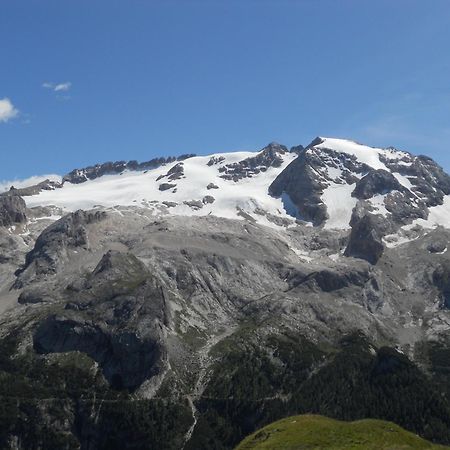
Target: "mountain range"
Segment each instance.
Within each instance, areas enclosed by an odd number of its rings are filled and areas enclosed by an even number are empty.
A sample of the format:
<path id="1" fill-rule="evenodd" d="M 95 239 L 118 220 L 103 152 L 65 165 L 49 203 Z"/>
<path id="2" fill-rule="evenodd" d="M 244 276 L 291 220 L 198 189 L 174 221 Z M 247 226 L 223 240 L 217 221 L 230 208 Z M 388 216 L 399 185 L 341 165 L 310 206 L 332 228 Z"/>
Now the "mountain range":
<path id="1" fill-rule="evenodd" d="M 205 156 L 185 155 L 142 162 L 128 161 L 110 162 L 74 170 L 59 179 L 4 191 L 0 196 L 0 445 L 4 449 L 230 449 L 261 426 L 292 414 L 315 413 L 346 420 L 373 418 L 388 420 L 437 443 L 450 444 L 450 252 L 450 176 L 430 158 L 391 148 L 374 148 L 348 140 L 318 137 L 306 146 L 287 147 L 273 142 L 258 152 L 233 152 Z"/>

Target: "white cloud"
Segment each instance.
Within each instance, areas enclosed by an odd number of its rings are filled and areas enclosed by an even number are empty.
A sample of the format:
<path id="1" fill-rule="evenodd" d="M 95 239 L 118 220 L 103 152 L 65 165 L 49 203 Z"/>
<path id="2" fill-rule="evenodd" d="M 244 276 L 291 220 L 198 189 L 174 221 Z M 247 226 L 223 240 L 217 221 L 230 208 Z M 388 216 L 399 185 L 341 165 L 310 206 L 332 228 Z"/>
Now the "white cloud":
<path id="1" fill-rule="evenodd" d="M 55 92 L 65 92 L 69 91 L 72 85 L 72 83 L 68 81 L 68 82 L 61 83 L 45 82 L 42 85 L 43 88 L 49 89 Z"/>
<path id="2" fill-rule="evenodd" d="M 16 188 L 22 188 L 32 186 L 48 179 L 54 181 L 61 182 L 63 178 L 59 175 L 53 174 L 49 174 L 47 175 L 37 176 L 33 176 L 26 179 L 18 179 L 7 181 L 9 180 L 0 180 L 0 193 L 4 192 L 9 190 L 12 185 Z"/>
<path id="3" fill-rule="evenodd" d="M 16 117 L 19 113 L 19 112 L 14 106 L 8 98 L 2 98 L 4 99 L 0 99 L 0 122 L 7 122 L 12 119 Z"/>
<path id="4" fill-rule="evenodd" d="M 71 87 L 71 82 L 67 82 L 58 84 L 54 87 L 54 91 L 57 92 L 64 91 L 68 91 Z"/>

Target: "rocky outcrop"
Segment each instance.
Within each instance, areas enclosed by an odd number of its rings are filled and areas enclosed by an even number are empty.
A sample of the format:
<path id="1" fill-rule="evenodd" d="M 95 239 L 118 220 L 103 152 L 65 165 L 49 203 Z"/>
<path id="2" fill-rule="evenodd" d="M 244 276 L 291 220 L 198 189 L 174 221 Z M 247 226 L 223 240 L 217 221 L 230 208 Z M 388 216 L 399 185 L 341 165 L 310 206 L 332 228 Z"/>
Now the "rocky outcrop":
<path id="1" fill-rule="evenodd" d="M 336 291 L 351 286 L 363 287 L 370 277 L 369 271 L 365 266 L 357 270 L 348 270 L 348 268 L 330 268 L 311 272 L 307 274 L 295 272 L 288 274 L 287 280 L 291 289 L 300 287 L 301 286 L 308 290 L 328 292 Z"/>
<path id="2" fill-rule="evenodd" d="M 391 171 L 396 172 L 408 179 L 411 184 L 411 191 L 428 207 L 434 206 L 442 204 L 444 195 L 450 195 L 450 177 L 437 163 L 427 156 L 414 156 L 410 154 L 405 154 L 405 157 L 399 160 L 392 160 L 380 158 L 383 162 Z"/>
<path id="3" fill-rule="evenodd" d="M 175 164 L 165 175 L 161 175 L 158 177 L 156 181 L 158 181 L 166 177 L 169 181 L 173 181 L 178 180 L 184 177 L 184 166 L 182 162 Z"/>
<path id="4" fill-rule="evenodd" d="M 99 364 L 105 377 L 113 388 L 135 390 L 146 381 L 159 374 L 165 367 L 165 352 L 163 327 L 169 324 L 169 311 L 166 303 L 164 290 L 156 278 L 151 275 L 145 266 L 133 254 L 111 251 L 104 255 L 85 283 L 76 289 L 70 288 L 68 292 L 68 301 L 63 315 L 52 315 L 39 324 L 33 336 L 34 348 L 39 353 L 58 353 L 76 351 L 85 353 Z"/>
<path id="5" fill-rule="evenodd" d="M 345 256 L 363 259 L 372 264 L 376 264 L 382 255 L 384 250 L 383 238 L 390 230 L 390 224 L 381 216 L 368 213 L 362 201 L 354 210 L 350 224 L 351 226 L 349 241 L 344 253 Z"/>
<path id="6" fill-rule="evenodd" d="M 315 225 L 321 225 L 328 217 L 325 204 L 321 200 L 321 196 L 326 185 L 322 180 L 318 179 L 311 163 L 311 155 L 304 151 L 282 172 L 278 176 L 269 187 L 269 193 L 275 197 L 282 197 L 287 194 L 288 198 L 294 205 L 297 211 L 296 218 L 310 221 Z"/>
<path id="7" fill-rule="evenodd" d="M 159 370 L 158 363 L 162 355 L 162 350 L 157 340 L 143 339 L 135 332 L 112 332 L 95 323 L 75 320 L 62 316 L 52 316 L 41 324 L 34 336 L 34 348 L 39 353 L 58 353 L 76 351 L 85 353 L 93 359 L 101 366 L 104 375 L 113 388 L 135 390 L 146 380 L 157 374 Z"/>
<path id="8" fill-rule="evenodd" d="M 450 308 L 450 261 L 446 260 L 445 262 L 441 264 L 434 270 L 433 275 L 433 281 L 435 285 L 438 289 L 441 297 L 442 305 L 446 308 Z"/>
<path id="9" fill-rule="evenodd" d="M 202 202 L 205 204 L 210 204 L 214 203 L 215 199 L 213 196 L 207 195 L 203 197 Z"/>
<path id="10" fill-rule="evenodd" d="M 352 196 L 360 199 L 368 199 L 378 194 L 383 195 L 391 192 L 395 190 L 403 193 L 405 189 L 400 183 L 390 172 L 382 169 L 377 170 L 373 169 L 368 172 L 368 174 L 361 178 L 356 184 L 354 191 L 352 192 Z"/>
<path id="11" fill-rule="evenodd" d="M 207 164 L 209 166 L 217 165 L 218 164 L 222 163 L 225 159 L 226 158 L 222 156 L 218 157 L 214 156 L 212 157 L 211 157 Z"/>
<path id="12" fill-rule="evenodd" d="M 191 200 L 189 201 L 184 201 L 183 203 L 191 208 L 195 210 L 198 210 L 204 207 L 205 202 L 203 202 L 199 200 Z"/>
<path id="13" fill-rule="evenodd" d="M 322 200 L 322 196 L 325 190 L 331 183 L 342 184 L 355 184 L 362 175 L 372 170 L 366 164 L 359 162 L 355 156 L 325 148 L 315 148 L 324 142 L 322 138 L 316 138 L 303 150 L 299 149 L 299 156 L 284 170 L 278 176 L 269 187 L 270 195 L 282 198 L 286 211 L 297 218 L 311 222 L 316 226 L 322 225 L 328 219 L 327 207 Z"/>
<path id="14" fill-rule="evenodd" d="M 69 182 L 73 184 L 78 184 L 86 181 L 95 179 L 104 175 L 113 174 L 119 174 L 126 170 L 135 171 L 142 171 L 154 169 L 166 164 L 167 164 L 177 161 L 184 161 L 184 160 L 195 156 L 195 154 L 184 154 L 177 157 L 161 157 L 140 163 L 134 160 L 130 161 L 124 161 L 108 162 L 91 166 L 81 169 L 75 169 L 63 177 L 63 182 Z"/>
<path id="15" fill-rule="evenodd" d="M 17 224 L 25 223 L 27 219 L 26 214 L 26 205 L 24 200 L 20 196 L 14 195 L 2 195 L 0 198 L 0 226 L 7 227 Z"/>
<path id="16" fill-rule="evenodd" d="M 262 149 L 257 156 L 245 159 L 236 163 L 228 164 L 220 167 L 218 172 L 222 173 L 221 178 L 229 180 L 238 181 L 244 178 L 248 178 L 261 172 L 265 172 L 270 167 L 280 167 L 283 162 L 281 155 L 288 153 L 288 148 L 277 143 L 271 143 Z"/>
<path id="17" fill-rule="evenodd" d="M 170 183 L 163 183 L 159 185 L 159 190 L 161 191 L 165 191 L 174 188 L 176 188 L 176 184 Z"/>
<path id="18" fill-rule="evenodd" d="M 35 304 L 48 302 L 53 303 L 55 300 L 51 293 L 49 289 L 47 289 L 43 286 L 39 287 L 37 286 L 34 286 L 23 289 L 19 296 L 18 301 L 21 304 Z"/>
<path id="19" fill-rule="evenodd" d="M 172 208 L 177 206 L 178 204 L 177 202 L 165 201 L 163 201 L 162 204 L 168 208 Z"/>
<path id="20" fill-rule="evenodd" d="M 24 266 L 17 271 L 16 287 L 20 287 L 31 277 L 55 273 L 62 268 L 64 260 L 67 258 L 67 249 L 86 248 L 89 246 L 87 226 L 100 221 L 106 217 L 106 213 L 98 211 L 94 212 L 87 212 L 80 210 L 66 216 L 55 222 L 42 232 L 36 241 L 33 249 L 27 254 Z"/>

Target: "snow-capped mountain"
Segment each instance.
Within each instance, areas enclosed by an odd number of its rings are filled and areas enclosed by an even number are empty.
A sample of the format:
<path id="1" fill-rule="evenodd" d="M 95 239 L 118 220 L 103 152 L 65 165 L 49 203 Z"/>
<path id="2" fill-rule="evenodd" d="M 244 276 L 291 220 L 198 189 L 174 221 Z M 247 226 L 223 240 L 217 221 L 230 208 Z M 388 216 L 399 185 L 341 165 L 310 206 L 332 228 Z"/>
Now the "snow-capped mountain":
<path id="1" fill-rule="evenodd" d="M 259 151 L 155 159 L 144 163 L 118 161 L 75 170 L 60 178 L 8 190 L 0 195 L 0 394 L 4 397 L 0 447 L 24 450 L 31 448 L 86 449 L 123 448 L 139 439 L 143 448 L 163 448 L 193 450 L 232 449 L 243 435 L 282 415 L 315 411 L 344 418 L 385 417 L 441 442 L 450 443 L 450 386 L 448 382 L 450 342 L 450 177 L 430 159 L 394 149 L 371 148 L 348 140 L 317 138 L 310 145 L 291 148 L 273 143 Z"/>
<path id="2" fill-rule="evenodd" d="M 292 226 L 298 220 L 315 225 L 341 229 L 349 229 L 352 213 L 359 201 L 370 214 L 384 216 L 393 224 L 392 229 L 415 222 L 426 227 L 439 225 L 450 226 L 450 178 L 429 158 L 412 154 L 392 148 L 382 149 L 370 147 L 347 140 L 328 138 L 316 138 L 309 146 L 289 149 L 273 142 L 259 152 L 239 152 L 215 154 L 208 156 L 183 155 L 178 158 L 158 158 L 146 163 L 128 162 L 108 163 L 84 169 L 77 169 L 63 177 L 63 183 L 49 182 L 18 191 L 25 199 L 28 208 L 54 205 L 66 212 L 99 207 L 137 206 L 145 208 L 157 215 L 208 215 L 254 221 L 271 226 Z"/>

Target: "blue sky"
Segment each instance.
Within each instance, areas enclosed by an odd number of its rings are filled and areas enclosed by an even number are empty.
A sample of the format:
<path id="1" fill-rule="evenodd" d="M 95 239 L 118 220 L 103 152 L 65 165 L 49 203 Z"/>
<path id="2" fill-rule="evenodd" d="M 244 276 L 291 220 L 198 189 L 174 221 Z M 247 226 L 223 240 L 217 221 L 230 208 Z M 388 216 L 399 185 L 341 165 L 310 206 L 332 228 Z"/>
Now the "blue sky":
<path id="1" fill-rule="evenodd" d="M 19 178 L 46 173 L 64 173 L 74 168 L 110 160 L 133 159 L 146 160 L 156 156 L 192 152 L 200 154 L 243 149 L 258 149 L 273 140 L 289 145 L 306 144 L 318 135 L 352 138 L 370 145 L 393 146 L 417 153 L 429 154 L 450 171 L 450 0 L 297 0 L 179 0 L 142 1 L 132 0 L 0 0 L 0 180 Z"/>

